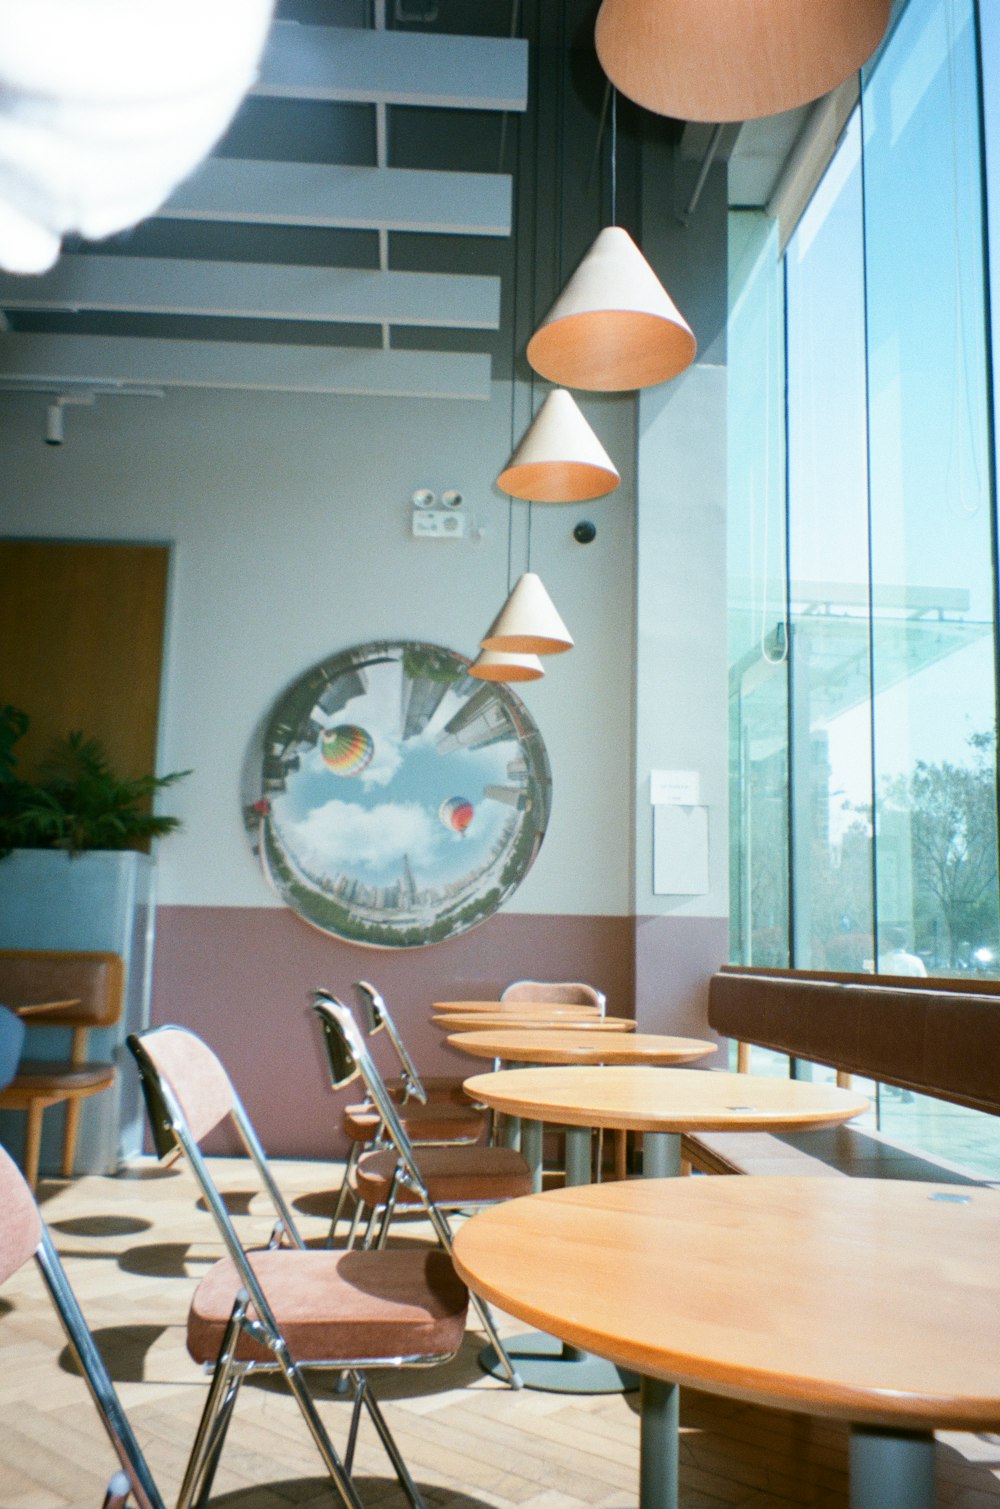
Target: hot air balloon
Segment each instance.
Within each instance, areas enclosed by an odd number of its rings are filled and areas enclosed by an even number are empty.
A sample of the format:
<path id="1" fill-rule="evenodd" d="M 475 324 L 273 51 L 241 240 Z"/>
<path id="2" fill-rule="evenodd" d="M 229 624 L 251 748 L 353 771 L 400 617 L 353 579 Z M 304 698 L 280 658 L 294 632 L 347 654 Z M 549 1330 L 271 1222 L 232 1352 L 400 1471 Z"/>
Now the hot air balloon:
<path id="1" fill-rule="evenodd" d="M 369 765 L 374 755 L 374 742 L 366 730 L 356 725 L 344 724 L 323 731 L 320 737 L 320 746 L 322 758 L 327 767 L 337 776 L 346 777 L 357 775 Z"/>
<path id="2" fill-rule="evenodd" d="M 473 804 L 463 797 L 456 796 L 446 799 L 439 808 L 439 817 L 444 826 L 457 833 L 464 834 L 472 823 L 474 815 Z"/>

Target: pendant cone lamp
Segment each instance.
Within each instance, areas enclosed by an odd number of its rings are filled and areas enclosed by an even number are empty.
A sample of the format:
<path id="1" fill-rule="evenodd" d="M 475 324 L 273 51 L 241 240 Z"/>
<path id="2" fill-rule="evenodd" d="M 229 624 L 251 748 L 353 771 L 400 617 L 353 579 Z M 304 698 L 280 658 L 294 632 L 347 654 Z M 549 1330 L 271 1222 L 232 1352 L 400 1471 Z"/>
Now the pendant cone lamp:
<path id="1" fill-rule="evenodd" d="M 538 575 L 527 570 L 519 579 L 496 619 L 481 642 L 482 649 L 532 656 L 560 653 L 572 649 L 574 642 Z"/>
<path id="2" fill-rule="evenodd" d="M 844 82 L 868 60 L 886 32 L 891 0 L 604 0 L 596 21 L 595 39 L 598 58 L 608 78 L 622 94 L 652 112 L 685 121 L 736 122 L 780 113 L 815 99 Z"/>
<path id="3" fill-rule="evenodd" d="M 598 498 L 612 492 L 620 483 L 620 475 L 571 395 L 563 389 L 557 389 L 549 394 L 507 465 L 497 479 L 497 486 L 510 496 L 535 502 L 576 502 Z"/>
<path id="4" fill-rule="evenodd" d="M 509 683 L 537 680 L 544 676 L 544 669 L 538 656 L 533 654 L 518 654 L 510 652 L 484 649 L 470 666 L 468 675 L 484 681 Z"/>
<path id="5" fill-rule="evenodd" d="M 577 389 L 595 391 L 620 391 L 644 388 L 674 378 L 693 361 L 697 347 L 693 333 L 628 232 L 615 224 L 602 230 L 527 345 L 527 358 L 534 371 L 554 382 Z"/>

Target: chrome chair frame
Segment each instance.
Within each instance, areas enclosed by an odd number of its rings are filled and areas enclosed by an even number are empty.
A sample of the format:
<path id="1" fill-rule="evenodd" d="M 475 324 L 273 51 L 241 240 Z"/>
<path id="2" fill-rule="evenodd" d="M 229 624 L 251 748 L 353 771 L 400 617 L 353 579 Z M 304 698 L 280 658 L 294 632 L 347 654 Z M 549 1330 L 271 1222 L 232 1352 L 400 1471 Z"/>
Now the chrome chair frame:
<path id="1" fill-rule="evenodd" d="M 179 1151 L 188 1161 L 241 1283 L 216 1362 L 205 1366 L 213 1375 L 182 1483 L 176 1509 L 200 1508 L 207 1502 L 239 1390 L 246 1376 L 282 1372 L 329 1474 L 348 1509 L 364 1509 L 350 1476 L 362 1411 L 366 1409 L 413 1509 L 426 1509 L 365 1375 L 367 1367 L 437 1366 L 455 1354 L 402 1356 L 392 1357 L 340 1357 L 300 1363 L 290 1353 L 279 1324 L 244 1249 L 171 1083 L 161 1075 L 144 1047 L 142 1039 L 181 1028 L 163 1027 L 126 1039 L 138 1065 L 156 1152 L 161 1159 Z M 305 1249 L 305 1244 L 269 1168 L 265 1153 L 231 1081 L 229 1114 L 278 1217 L 269 1246 Z M 321 1420 L 303 1374 L 312 1370 L 335 1372 L 353 1383 L 353 1401 L 346 1448 L 341 1458 Z M 273 1362 L 236 1359 L 239 1334 L 244 1333 L 273 1352 Z"/>
<path id="2" fill-rule="evenodd" d="M 165 1509 L 164 1503 L 117 1395 L 105 1362 L 95 1342 L 46 1225 L 38 1214 L 39 1240 L 34 1250 L 8 1271 L 13 1272 L 33 1256 L 43 1279 L 73 1354 L 122 1469 L 111 1478 L 102 1509 L 123 1509 L 131 1493 L 140 1509 Z M 1 1149 L 0 1156 L 10 1164 L 9 1172 L 24 1184 L 24 1199 L 35 1202 L 28 1183 Z"/>
<path id="3" fill-rule="evenodd" d="M 362 1010 L 369 1039 L 384 1030 L 400 1063 L 402 1090 L 401 1099 L 397 1100 L 394 1092 L 389 1092 L 394 1104 L 408 1105 L 411 1097 L 424 1106 L 429 1103 L 429 1095 L 397 1026 L 380 992 L 367 981 L 359 980 L 353 983 Z M 352 1140 L 331 1220 L 327 1241 L 328 1246 L 336 1245 L 336 1234 L 348 1200 L 354 1200 L 346 1245 L 350 1248 L 356 1239 L 362 1209 L 352 1185 L 352 1177 L 358 1161 L 364 1151 L 387 1146 L 389 1141 L 383 1123 L 369 1145 Z M 475 1137 L 459 1136 L 445 1140 L 410 1138 L 415 1145 L 428 1146 L 470 1143 L 477 1141 L 479 1133 Z"/>
<path id="4" fill-rule="evenodd" d="M 369 981 L 359 980 L 354 982 L 354 988 L 361 1005 L 369 1038 L 384 1030 L 389 1039 L 400 1064 L 406 1095 L 412 1094 L 425 1105 L 428 1101 L 428 1094 L 406 1045 L 380 992 Z"/>
<path id="5" fill-rule="evenodd" d="M 444 1205 L 432 1199 L 420 1171 L 412 1143 L 401 1121 L 396 1107 L 365 1043 L 350 1009 L 329 992 L 319 988 L 313 992 L 313 1009 L 322 1025 L 332 1087 L 340 1089 L 360 1077 L 381 1118 L 396 1155 L 396 1166 L 375 1243 L 378 1248 L 385 1246 L 400 1184 L 411 1190 L 423 1208 L 442 1247 L 450 1254 L 453 1246 L 453 1235 L 446 1214 L 447 1210 L 473 1210 L 494 1202 L 461 1201 L 453 1205 Z M 470 1289 L 470 1296 L 511 1388 L 519 1389 L 524 1385 L 499 1337 L 488 1303 Z M 370 1242 L 378 1212 L 376 1207 L 371 1213 L 366 1241 Z"/>

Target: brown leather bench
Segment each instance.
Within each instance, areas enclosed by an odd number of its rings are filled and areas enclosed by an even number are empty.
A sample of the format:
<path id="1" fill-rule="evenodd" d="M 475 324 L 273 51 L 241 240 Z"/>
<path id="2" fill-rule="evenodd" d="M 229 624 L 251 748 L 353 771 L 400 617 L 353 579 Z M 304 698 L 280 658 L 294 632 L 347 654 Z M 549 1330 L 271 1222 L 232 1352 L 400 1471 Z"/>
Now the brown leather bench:
<path id="1" fill-rule="evenodd" d="M 845 976 L 833 978 L 807 973 L 728 968 L 711 977 L 708 1022 L 721 1035 L 837 1069 L 839 1079 L 855 1074 L 994 1114 L 1000 1114 L 1000 988 L 996 982 L 921 981 L 900 977 Z M 787 1134 L 703 1133 L 684 1138 L 684 1155 L 696 1170 L 714 1173 L 846 1174 L 970 1183 L 988 1183 L 949 1161 L 914 1150 L 880 1134 L 847 1125 L 833 1130 Z"/>

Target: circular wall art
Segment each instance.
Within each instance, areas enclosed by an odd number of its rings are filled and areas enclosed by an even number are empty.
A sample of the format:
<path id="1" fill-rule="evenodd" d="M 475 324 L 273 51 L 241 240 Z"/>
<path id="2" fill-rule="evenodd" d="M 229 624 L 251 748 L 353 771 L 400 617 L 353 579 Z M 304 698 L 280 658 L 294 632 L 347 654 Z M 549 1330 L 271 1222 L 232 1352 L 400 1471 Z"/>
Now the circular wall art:
<path id="1" fill-rule="evenodd" d="M 249 755 L 244 781 L 244 817 L 254 850 L 283 901 L 316 927 L 354 943 L 385 948 L 417 947 L 454 937 L 484 921 L 510 896 L 527 873 L 542 842 L 550 811 L 551 777 L 543 740 L 522 702 L 503 684 L 481 682 L 468 675 L 469 660 L 450 649 L 422 642 L 378 642 L 339 652 L 308 671 L 284 692 L 264 719 Z"/>

